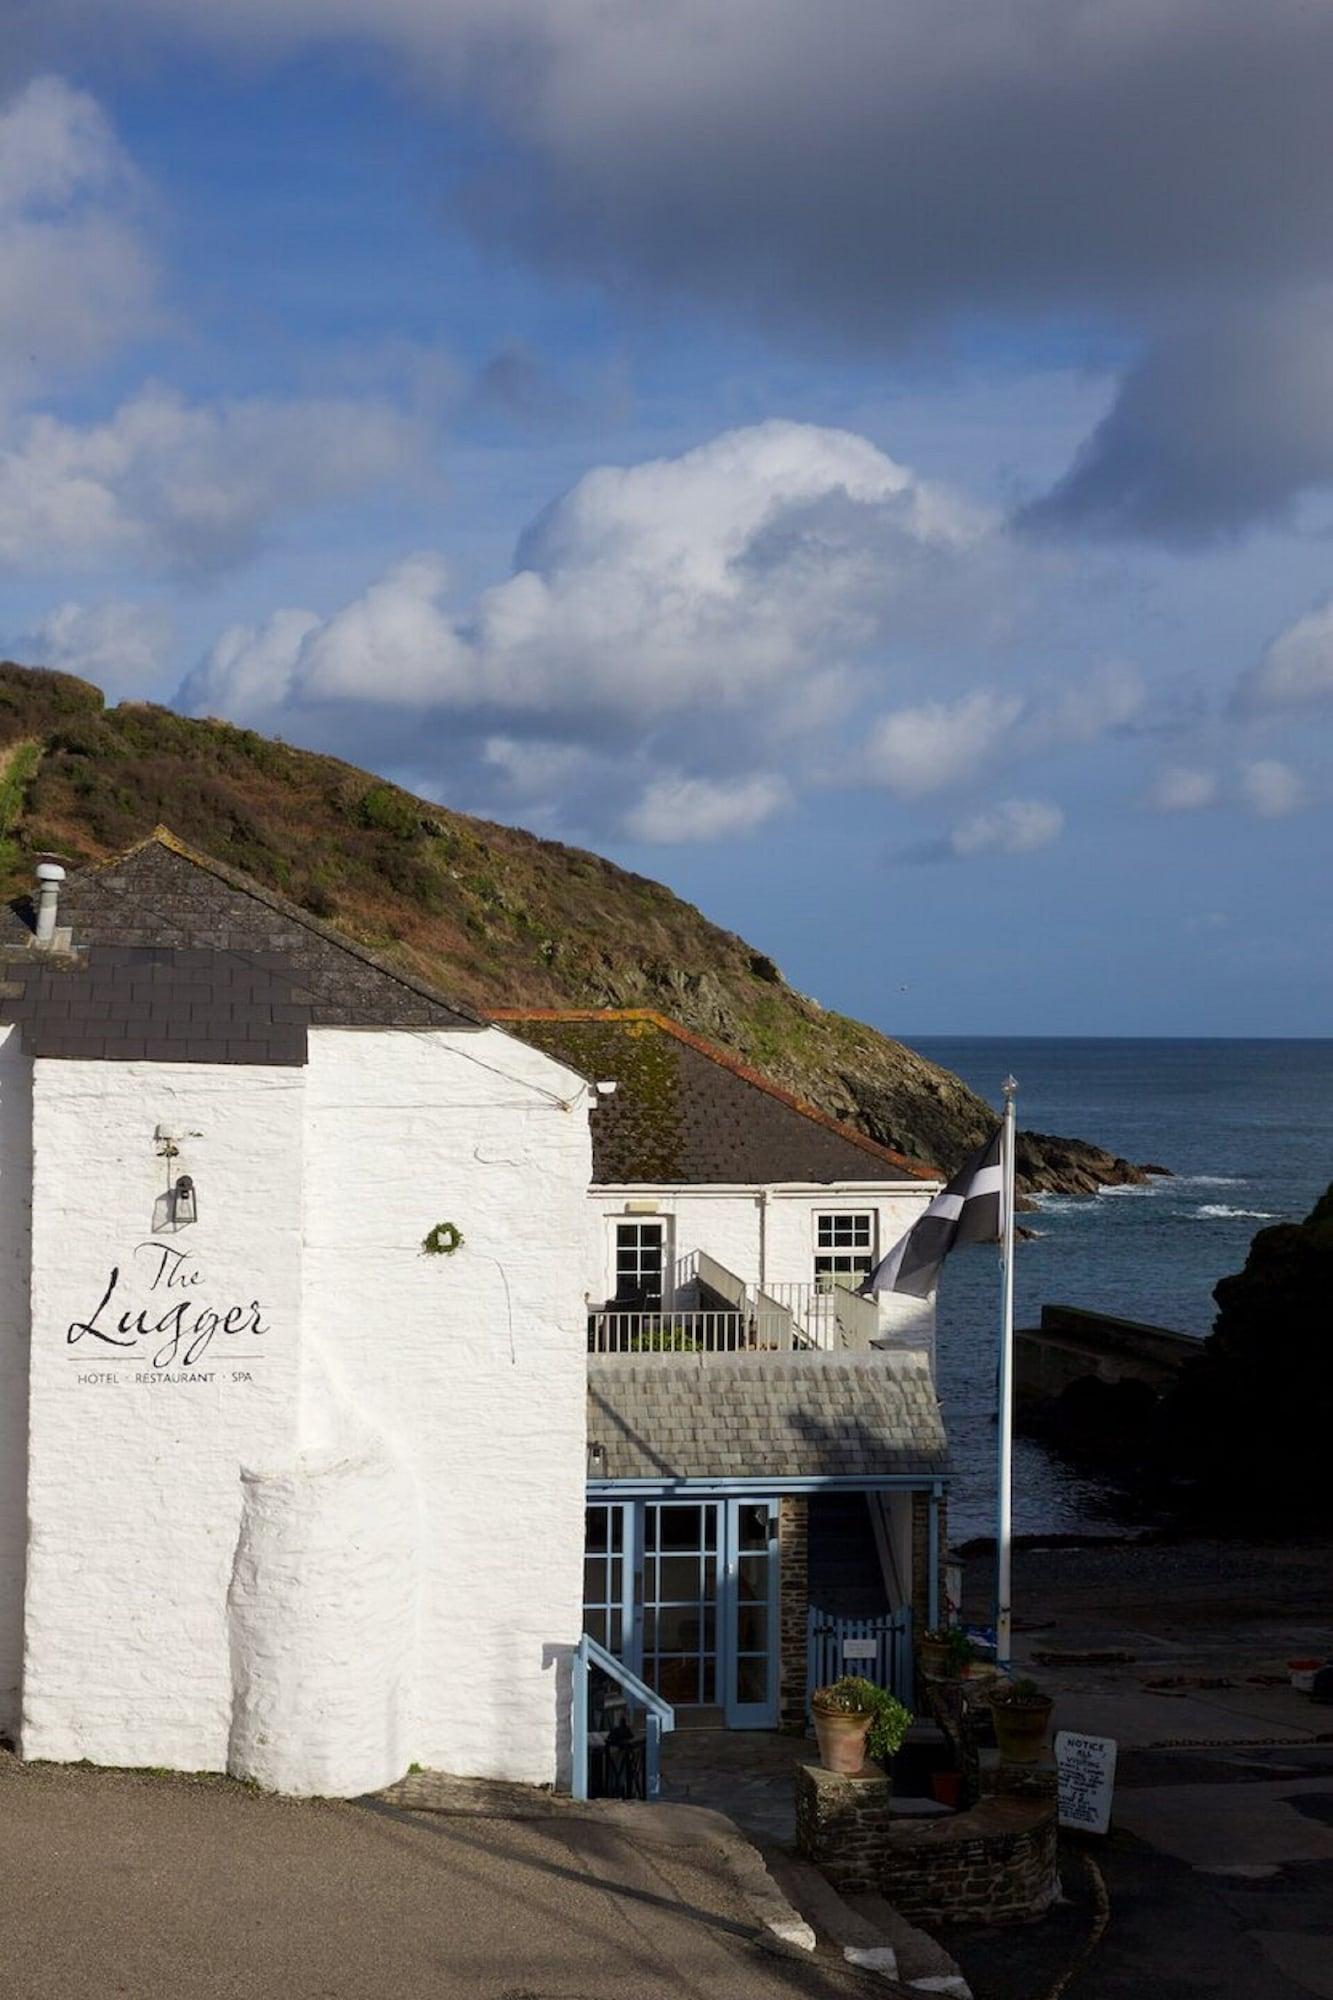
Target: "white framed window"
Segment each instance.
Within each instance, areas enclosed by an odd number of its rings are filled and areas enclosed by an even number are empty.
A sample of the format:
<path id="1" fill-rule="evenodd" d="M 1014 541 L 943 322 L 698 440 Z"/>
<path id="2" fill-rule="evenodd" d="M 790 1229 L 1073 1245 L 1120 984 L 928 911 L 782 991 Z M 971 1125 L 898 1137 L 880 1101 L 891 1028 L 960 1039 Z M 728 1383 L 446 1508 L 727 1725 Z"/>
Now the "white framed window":
<path id="1" fill-rule="evenodd" d="M 876 1215 L 874 1211 L 840 1211 L 815 1214 L 814 1278 L 817 1284 L 828 1286 L 839 1284 L 855 1288 L 873 1270 L 875 1259 L 875 1235 Z"/>
<path id="2" fill-rule="evenodd" d="M 617 1220 L 615 1224 L 615 1304 L 621 1308 L 653 1311 L 660 1309 L 663 1304 L 666 1250 L 666 1225 L 661 1218 Z"/>

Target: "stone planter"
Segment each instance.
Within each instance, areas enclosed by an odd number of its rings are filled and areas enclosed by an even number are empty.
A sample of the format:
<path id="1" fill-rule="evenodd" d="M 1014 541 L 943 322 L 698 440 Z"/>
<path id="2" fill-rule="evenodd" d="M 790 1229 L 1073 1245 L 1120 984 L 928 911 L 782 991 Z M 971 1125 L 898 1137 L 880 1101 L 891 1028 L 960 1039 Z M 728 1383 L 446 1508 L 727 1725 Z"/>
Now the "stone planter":
<path id="1" fill-rule="evenodd" d="M 822 1764 L 825 1769 L 842 1775 L 857 1776 L 866 1764 L 866 1740 L 871 1720 L 870 1714 L 823 1711 L 815 1704 L 813 1711 L 815 1730 Z"/>
<path id="2" fill-rule="evenodd" d="M 990 1709 L 1001 1759 L 1010 1764 L 1037 1764 L 1043 1757 L 1053 1704 L 1048 1698 L 1038 1703 L 1027 1704 L 991 1702 Z"/>

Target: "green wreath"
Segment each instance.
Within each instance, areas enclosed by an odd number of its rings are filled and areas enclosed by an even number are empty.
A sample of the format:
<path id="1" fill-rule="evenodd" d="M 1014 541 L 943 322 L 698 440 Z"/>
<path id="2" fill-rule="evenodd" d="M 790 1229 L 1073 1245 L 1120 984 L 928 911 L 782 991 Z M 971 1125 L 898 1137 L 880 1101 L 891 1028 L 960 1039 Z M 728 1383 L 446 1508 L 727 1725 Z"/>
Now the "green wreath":
<path id="1" fill-rule="evenodd" d="M 436 1224 L 423 1240 L 422 1249 L 426 1255 L 452 1255 L 462 1244 L 464 1240 L 461 1230 L 454 1223 L 446 1221 Z"/>

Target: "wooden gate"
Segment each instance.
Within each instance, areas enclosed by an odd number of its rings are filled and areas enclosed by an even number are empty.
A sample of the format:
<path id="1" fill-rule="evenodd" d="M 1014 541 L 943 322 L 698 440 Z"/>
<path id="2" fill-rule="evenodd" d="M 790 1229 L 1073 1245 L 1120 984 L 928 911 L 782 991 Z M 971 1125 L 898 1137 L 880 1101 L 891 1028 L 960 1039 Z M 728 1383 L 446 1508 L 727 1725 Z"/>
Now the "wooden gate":
<path id="1" fill-rule="evenodd" d="M 911 1606 L 905 1605 L 898 1610 L 869 1617 L 834 1616 L 810 1606 L 807 1623 L 807 1717 L 810 1713 L 809 1699 L 815 1689 L 829 1684 L 846 1674 L 860 1676 L 893 1693 L 910 1708 L 914 1698 Z"/>

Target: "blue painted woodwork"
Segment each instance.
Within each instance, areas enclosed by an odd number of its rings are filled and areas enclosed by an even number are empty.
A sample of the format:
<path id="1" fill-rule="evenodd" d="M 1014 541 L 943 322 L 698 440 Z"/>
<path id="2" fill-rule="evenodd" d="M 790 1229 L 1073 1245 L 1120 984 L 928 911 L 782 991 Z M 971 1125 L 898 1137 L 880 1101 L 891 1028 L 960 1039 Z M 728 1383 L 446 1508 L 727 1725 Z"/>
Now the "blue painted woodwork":
<path id="1" fill-rule="evenodd" d="M 810 1698 L 815 1690 L 848 1674 L 860 1676 L 893 1693 L 910 1708 L 914 1700 L 914 1673 L 911 1606 L 906 1604 L 898 1610 L 871 1617 L 835 1616 L 810 1606 L 807 1619 L 807 1719 L 811 1719 Z M 845 1650 L 848 1641 L 874 1643 L 874 1656 L 846 1658 Z"/>
<path id="2" fill-rule="evenodd" d="M 675 1728 L 674 1709 L 586 1632 L 581 1636 L 574 1653 L 571 1703 L 572 1797 L 582 1802 L 588 1798 L 589 1673 L 594 1666 L 617 1683 L 632 1705 L 645 1712 L 646 1770 L 646 1794 L 650 1803 L 660 1796 L 660 1737 Z"/>

